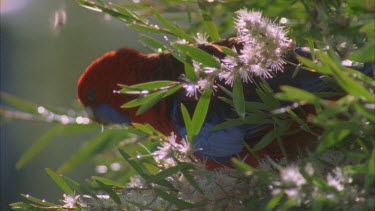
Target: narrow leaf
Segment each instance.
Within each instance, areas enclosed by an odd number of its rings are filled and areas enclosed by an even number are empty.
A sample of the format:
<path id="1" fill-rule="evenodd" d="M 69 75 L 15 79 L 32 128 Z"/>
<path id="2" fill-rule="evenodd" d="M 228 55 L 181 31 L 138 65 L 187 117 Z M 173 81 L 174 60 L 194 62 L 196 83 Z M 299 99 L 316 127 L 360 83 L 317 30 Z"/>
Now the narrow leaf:
<path id="1" fill-rule="evenodd" d="M 192 121 L 190 115 L 185 106 L 181 103 L 181 109 L 182 115 L 184 122 L 187 134 L 188 140 L 191 141 L 192 141 L 193 135 L 194 131 L 193 133 L 193 128 Z"/>
<path id="2" fill-rule="evenodd" d="M 67 177 L 63 176 L 61 178 L 71 187 L 76 191 L 79 193 L 87 195 L 89 195 L 94 198 L 97 199 L 98 197 L 86 187 L 83 186 L 71 179 Z"/>
<path id="3" fill-rule="evenodd" d="M 95 180 L 97 184 L 101 187 L 101 190 L 105 191 L 110 197 L 110 198 L 114 200 L 116 204 L 120 205 L 121 204 L 121 200 L 120 198 L 114 190 L 109 186 L 98 180 Z"/>
<path id="4" fill-rule="evenodd" d="M 338 121 L 332 126 L 323 134 L 322 139 L 320 143 L 317 148 L 317 152 L 321 152 L 343 141 L 350 133 L 354 131 L 358 131 L 358 123 L 352 122 L 338 122 Z"/>
<path id="5" fill-rule="evenodd" d="M 253 148 L 254 151 L 256 152 L 266 147 L 267 146 L 276 138 L 275 129 L 274 129 L 270 131 L 264 136 L 263 137 Z"/>
<path id="6" fill-rule="evenodd" d="M 165 138 L 166 136 L 157 130 L 149 124 L 142 124 L 136 123 L 132 123 L 133 127 L 135 127 L 135 128 L 140 130 L 150 135 L 152 135 L 157 134 L 157 135 Z"/>
<path id="7" fill-rule="evenodd" d="M 129 154 L 128 154 L 123 150 L 119 149 L 119 151 L 122 156 L 129 164 L 139 175 L 145 179 L 147 179 L 149 176 L 149 172 L 147 172 L 145 168 L 139 164 L 134 160 L 133 160 Z"/>
<path id="8" fill-rule="evenodd" d="M 125 93 L 127 92 L 125 91 L 132 90 L 130 91 L 137 90 L 141 90 L 139 91 L 147 90 L 151 90 L 158 89 L 171 86 L 179 82 L 165 80 L 161 80 L 159 81 L 154 81 L 143 83 L 137 84 L 130 86 L 123 86 L 123 88 L 119 91 Z"/>
<path id="9" fill-rule="evenodd" d="M 192 64 L 192 62 L 190 58 L 188 58 L 189 61 L 188 62 L 184 61 L 184 66 L 185 74 L 188 79 L 192 81 L 197 81 L 197 76 L 195 72 L 194 68 Z"/>
<path id="10" fill-rule="evenodd" d="M 168 168 L 162 171 L 155 175 L 150 176 L 147 178 L 147 182 L 151 182 L 153 183 L 164 180 L 168 177 L 172 176 L 176 174 L 184 169 L 188 169 L 193 167 L 190 164 L 186 163 L 178 163 L 180 164 L 173 167 Z"/>
<path id="11" fill-rule="evenodd" d="M 29 195 L 21 194 L 24 198 L 30 201 L 40 205 L 47 206 L 58 206 L 52 203 L 47 202 L 44 200 L 38 199 Z"/>
<path id="12" fill-rule="evenodd" d="M 158 20 L 162 24 L 169 30 L 173 33 L 175 34 L 175 36 L 182 38 L 190 42 L 194 42 L 195 40 L 190 36 L 176 26 L 173 25 L 163 17 L 155 10 L 153 10 L 153 12 L 155 16 Z"/>
<path id="13" fill-rule="evenodd" d="M 205 5 L 201 0 L 199 0 L 198 3 L 199 8 L 200 8 L 203 20 L 206 27 L 206 32 L 208 33 L 212 40 L 219 40 L 220 38 L 217 28 L 211 16 L 211 13 Z"/>
<path id="14" fill-rule="evenodd" d="M 366 175 L 365 186 L 368 191 L 372 188 L 374 187 L 375 183 L 375 150 L 374 148 L 371 154 L 371 155 L 370 159 L 369 157 L 368 170 Z"/>
<path id="15" fill-rule="evenodd" d="M 156 95 L 152 98 L 150 98 L 147 102 L 140 106 L 141 107 L 137 110 L 136 115 L 139 115 L 143 113 L 153 106 L 163 98 L 164 98 L 172 94 L 181 88 L 181 85 L 179 85 L 174 87 L 173 87 L 167 90 L 160 91 L 160 94 Z"/>
<path id="16" fill-rule="evenodd" d="M 315 104 L 319 104 L 320 102 L 320 98 L 313 94 L 307 91 L 297 88 L 289 86 L 281 86 L 282 93 L 278 93 L 274 96 L 277 98 L 281 100 L 295 101 L 299 101 L 302 104 L 308 103 Z"/>
<path id="17" fill-rule="evenodd" d="M 120 188 L 124 188 L 124 184 L 111 180 L 107 178 L 96 176 L 94 176 L 91 178 L 97 181 L 99 181 L 108 186 L 111 186 Z"/>
<path id="18" fill-rule="evenodd" d="M 64 192 L 69 194 L 70 195 L 74 195 L 74 193 L 70 188 L 65 182 L 63 178 L 60 177 L 62 176 L 57 175 L 55 172 L 48 168 L 45 169 L 48 174 L 54 181 Z"/>
<path id="19" fill-rule="evenodd" d="M 199 100 L 195 109 L 192 120 L 193 132 L 193 137 L 195 137 L 200 131 L 201 127 L 202 127 L 206 117 L 208 111 L 211 98 L 212 90 L 212 88 L 206 88 Z"/>
<path id="20" fill-rule="evenodd" d="M 117 143 L 124 140 L 124 139 L 128 137 L 128 133 L 126 131 L 116 130 L 107 130 L 95 137 L 91 140 L 85 145 L 66 162 L 58 169 L 58 172 L 66 172 L 91 159 L 96 155 L 101 152 L 107 149 L 112 147 Z"/>
<path id="21" fill-rule="evenodd" d="M 220 68 L 221 66 L 220 62 L 211 55 L 208 53 L 200 49 L 190 45 L 178 44 L 174 44 L 173 46 L 196 61 L 203 64 L 205 66 L 217 68 Z"/>
<path id="22" fill-rule="evenodd" d="M 373 62 L 375 57 L 375 40 L 371 41 L 373 42 L 368 43 L 363 47 L 355 51 L 350 55 L 350 59 L 355 60 L 353 61 L 366 62 Z"/>
<path id="23" fill-rule="evenodd" d="M 164 44 L 156 39 L 145 35 L 141 35 L 141 38 L 146 41 L 148 45 L 150 45 L 153 49 L 158 50 L 160 49 L 161 51 L 165 51 L 167 48 Z"/>
<path id="24" fill-rule="evenodd" d="M 234 84 L 233 91 L 233 101 L 234 107 L 239 117 L 243 119 L 245 116 L 245 100 L 243 90 L 242 82 L 240 78 L 241 77 L 236 77 Z"/>
<path id="25" fill-rule="evenodd" d="M 14 96 L 10 94 L 4 92 L 0 92 L 0 97 L 1 101 L 5 102 L 11 106 L 22 111 L 27 112 L 33 114 L 38 114 L 36 105 L 30 102 Z"/>
<path id="26" fill-rule="evenodd" d="M 39 153 L 53 140 L 53 138 L 59 135 L 81 134 L 84 132 L 90 131 L 97 126 L 89 125 L 78 125 L 72 124 L 70 125 L 59 125 L 54 127 L 46 132 L 37 140 L 28 149 L 22 156 L 16 164 L 16 168 L 19 169 L 26 165 L 28 163 Z"/>
<path id="27" fill-rule="evenodd" d="M 141 107 L 137 110 L 136 115 L 139 115 L 143 113 L 153 106 L 163 98 L 164 94 L 165 93 L 161 92 L 159 93 L 153 97 L 152 98 L 148 98 L 148 101 L 140 106 Z"/>
<path id="28" fill-rule="evenodd" d="M 223 46 L 219 46 L 219 47 L 223 52 L 229 56 L 231 56 L 237 58 L 238 56 L 238 54 L 231 49 L 227 47 Z"/>
<path id="29" fill-rule="evenodd" d="M 173 204 L 179 209 L 181 210 L 190 208 L 194 206 L 195 205 L 188 202 L 187 202 L 176 197 L 175 194 L 171 194 L 166 192 L 165 191 L 158 188 L 154 188 L 153 190 L 162 198 L 169 202 Z"/>

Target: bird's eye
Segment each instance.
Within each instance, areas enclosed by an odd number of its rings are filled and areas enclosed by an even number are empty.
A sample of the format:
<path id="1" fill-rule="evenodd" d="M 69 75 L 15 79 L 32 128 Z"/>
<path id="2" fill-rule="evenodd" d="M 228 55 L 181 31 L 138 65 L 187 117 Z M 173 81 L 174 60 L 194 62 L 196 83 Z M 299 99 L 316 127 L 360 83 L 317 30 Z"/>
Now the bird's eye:
<path id="1" fill-rule="evenodd" d="M 94 88 L 90 88 L 86 93 L 86 96 L 87 100 L 92 101 L 90 102 L 94 102 L 96 99 L 96 90 Z"/>

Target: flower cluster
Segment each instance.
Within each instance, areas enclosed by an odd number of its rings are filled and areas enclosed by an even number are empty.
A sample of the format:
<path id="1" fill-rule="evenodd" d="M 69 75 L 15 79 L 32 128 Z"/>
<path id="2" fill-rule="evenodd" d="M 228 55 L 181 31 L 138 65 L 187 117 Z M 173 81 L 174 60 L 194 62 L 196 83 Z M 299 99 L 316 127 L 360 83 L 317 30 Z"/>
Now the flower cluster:
<path id="1" fill-rule="evenodd" d="M 255 199 L 262 199 L 269 200 L 273 197 L 285 196 L 290 206 L 308 206 L 312 203 L 319 203 L 320 199 L 328 200 L 338 203 L 347 209 L 362 210 L 370 205 L 366 203 L 366 192 L 355 180 L 350 168 L 326 165 L 335 159 L 333 155 L 339 155 L 334 151 L 327 151 L 323 157 L 324 162 L 308 161 L 300 159 L 291 164 L 285 160 L 276 161 L 266 157 L 262 162 L 260 169 L 253 171 L 245 172 L 240 169 L 223 168 L 215 171 L 208 170 L 200 163 L 191 158 L 192 152 L 191 146 L 183 140 L 179 140 L 173 133 L 152 155 L 160 170 L 159 175 L 164 174 L 163 181 L 168 182 L 170 186 L 162 185 L 158 183 L 147 181 L 147 177 L 137 176 L 133 177 L 118 194 L 119 199 L 121 203 L 115 203 L 111 196 L 106 194 L 98 194 L 96 198 L 86 195 L 64 195 L 63 207 L 68 209 L 77 208 L 84 210 L 135 210 L 142 208 L 159 210 L 167 207 L 173 210 L 180 208 L 172 201 L 166 200 L 165 194 L 173 195 L 177 199 L 193 205 L 196 210 L 250 210 Z M 182 163 L 189 164 L 190 168 L 179 168 Z M 170 171 L 174 168 L 180 169 L 177 171 Z M 254 203 L 257 209 L 260 204 Z"/>
<path id="2" fill-rule="evenodd" d="M 134 209 L 137 207 L 145 207 L 158 210 L 169 207 L 173 210 L 179 207 L 161 197 L 157 190 L 161 190 L 167 193 L 172 194 L 181 200 L 191 203 L 201 204 L 198 209 L 207 210 L 221 210 L 225 207 L 229 210 L 247 210 L 243 202 L 248 201 L 252 198 L 266 195 L 268 191 L 265 188 L 261 190 L 256 190 L 252 187 L 257 183 L 258 178 L 246 176 L 236 169 L 223 168 L 216 171 L 207 170 L 204 165 L 193 158 L 191 145 L 183 139 L 179 140 L 173 133 L 166 141 L 161 144 L 156 151 L 151 154 L 161 171 L 176 167 L 182 163 L 187 163 L 192 165 L 187 171 L 179 171 L 163 178 L 173 187 L 168 187 L 155 183 L 150 183 L 144 178 L 140 176 L 133 177 L 131 181 L 126 184 L 119 197 L 121 204 L 115 203 L 109 195 L 101 195 L 97 198 L 85 195 L 82 196 L 78 195 L 74 196 L 64 195 L 64 208 L 74 208 L 78 207 L 83 210 L 98 210 L 109 209 L 113 210 Z"/>
<path id="3" fill-rule="evenodd" d="M 244 46 L 240 49 L 233 48 L 233 55 L 228 55 L 220 60 L 221 68 L 204 67 L 199 63 L 193 60 L 194 69 L 198 79 L 195 83 L 184 78 L 187 82 L 184 87 L 188 97 L 197 97 L 197 92 L 200 92 L 207 87 L 212 87 L 214 83 L 209 83 L 217 78 L 232 86 L 236 78 L 240 77 L 243 82 L 247 83 L 252 82 L 254 77 L 272 78 L 272 72 L 283 71 L 284 63 L 283 56 L 294 47 L 294 42 L 286 36 L 287 31 L 283 27 L 272 21 L 262 16 L 261 12 L 249 11 L 244 9 L 237 11 L 237 18 L 234 20 L 237 31 L 237 41 L 239 45 Z M 198 35 L 196 39 L 199 45 L 203 49 L 210 45 L 206 40 L 206 36 Z"/>
<path id="4" fill-rule="evenodd" d="M 282 56 L 289 50 L 295 46 L 292 41 L 286 37 L 286 32 L 284 28 L 262 16 L 261 12 L 249 11 L 244 9 L 238 11 L 235 23 L 237 30 L 238 42 L 243 43 L 243 49 L 240 50 L 238 57 L 226 57 L 222 62 L 222 70 L 219 74 L 219 78 L 225 80 L 227 84 L 233 84 L 234 78 L 238 76 L 245 82 L 250 82 L 253 76 L 268 78 L 272 77 L 271 72 L 282 71 L 284 62 Z"/>
<path id="5" fill-rule="evenodd" d="M 170 137 L 168 137 L 168 141 L 163 142 L 161 146 L 158 147 L 158 150 L 154 151 L 152 155 L 157 163 L 161 166 L 165 168 L 166 168 L 177 165 L 177 161 L 182 162 L 191 162 L 192 157 L 190 156 L 193 154 L 193 150 L 190 144 L 186 139 L 182 139 L 181 141 L 178 141 L 176 135 L 172 133 Z"/>

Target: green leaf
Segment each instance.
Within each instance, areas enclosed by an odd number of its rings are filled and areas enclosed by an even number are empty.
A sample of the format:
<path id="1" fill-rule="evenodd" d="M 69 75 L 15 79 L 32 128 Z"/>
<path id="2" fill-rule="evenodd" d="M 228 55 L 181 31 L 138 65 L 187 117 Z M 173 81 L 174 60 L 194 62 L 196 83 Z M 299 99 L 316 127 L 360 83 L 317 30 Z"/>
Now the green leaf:
<path id="1" fill-rule="evenodd" d="M 180 210 L 186 209 L 190 208 L 194 206 L 194 204 L 190 203 L 180 199 L 173 194 L 168 193 L 164 190 L 157 188 L 152 189 L 155 191 L 157 195 L 169 202 L 173 204 Z"/>
<path id="2" fill-rule="evenodd" d="M 334 56 L 329 57 L 329 56 L 321 52 L 317 52 L 317 56 L 322 63 L 322 67 L 317 69 L 319 71 L 327 67 L 330 73 L 337 81 L 344 90 L 348 93 L 359 98 L 364 98 L 369 101 L 373 100 L 373 95 L 360 83 L 356 81 L 351 77 L 350 78 L 349 74 L 346 72 L 351 71 L 344 67 L 336 60 L 338 59 L 334 60 Z"/>
<path id="3" fill-rule="evenodd" d="M 339 122 L 338 123 L 339 119 L 335 124 L 331 125 L 323 135 L 320 143 L 317 148 L 317 152 L 322 152 L 327 149 L 339 143 L 345 139 L 345 137 L 346 137 L 354 131 L 358 131 L 358 124 L 354 122 Z"/>
<path id="4" fill-rule="evenodd" d="M 38 199 L 27 194 L 25 195 L 26 194 L 21 194 L 21 196 L 22 196 L 26 199 L 37 204 L 45 206 L 58 206 L 55 204 L 47 202 L 44 200 Z"/>
<path id="5" fill-rule="evenodd" d="M 36 105 L 30 102 L 14 96 L 4 92 L 0 92 L 0 97 L 1 101 L 8 103 L 11 106 L 22 111 L 27 112 L 33 114 L 38 114 Z"/>
<path id="6" fill-rule="evenodd" d="M 69 178 L 64 176 L 61 176 L 66 183 L 76 191 L 79 193 L 87 195 L 89 195 L 94 198 L 97 199 L 98 197 L 91 191 L 86 187 L 83 186 Z"/>
<path id="7" fill-rule="evenodd" d="M 114 190 L 109 186 L 98 180 L 95 180 L 97 184 L 101 187 L 101 190 L 105 191 L 110 197 L 110 198 L 114 200 L 116 204 L 120 205 L 121 204 L 121 200 L 120 198 Z"/>
<path id="8" fill-rule="evenodd" d="M 55 172 L 48 168 L 45 169 L 45 170 L 58 186 L 66 193 L 70 195 L 74 195 L 74 193 L 70 188 L 65 182 L 63 178 L 60 177 L 62 176 L 57 175 Z"/>
<path id="9" fill-rule="evenodd" d="M 246 163 L 236 158 L 234 158 L 231 160 L 235 166 L 239 168 L 249 172 L 253 172 L 255 171 L 253 167 L 252 167 Z"/>
<path id="10" fill-rule="evenodd" d="M 256 93 L 257 93 L 259 97 L 262 101 L 264 103 L 265 107 L 264 109 L 273 110 L 271 109 L 278 108 L 280 105 L 280 103 L 275 99 L 273 91 L 269 86 L 267 82 L 264 81 L 264 83 L 260 83 L 261 89 L 256 89 Z"/>
<path id="11" fill-rule="evenodd" d="M 256 113 L 263 111 L 266 106 L 265 107 L 264 103 L 258 102 L 245 102 L 245 108 L 246 112 L 258 112 Z"/>
<path id="12" fill-rule="evenodd" d="M 120 188 L 124 188 L 124 184 L 111 180 L 107 178 L 96 176 L 92 176 L 92 180 L 93 179 L 97 181 L 99 181 L 108 186 L 110 186 Z"/>
<path id="13" fill-rule="evenodd" d="M 149 45 L 156 50 L 160 51 L 159 50 L 159 48 L 162 52 L 164 51 L 168 48 L 161 42 L 154 38 L 144 35 L 140 35 L 142 39 L 146 41 L 148 45 Z"/>
<path id="14" fill-rule="evenodd" d="M 319 65 L 320 64 L 315 63 L 311 60 L 301 56 L 297 55 L 297 59 L 305 65 L 313 69 L 308 71 L 315 71 L 315 72 L 317 71 L 323 74 L 331 74 L 331 72 L 328 67 Z"/>
<path id="15" fill-rule="evenodd" d="M 302 104 L 310 103 L 313 104 L 319 104 L 320 102 L 320 98 L 313 94 L 307 91 L 297 88 L 289 86 L 281 86 L 282 93 L 278 93 L 274 96 L 277 98 L 281 100 L 293 101 L 297 101 L 301 103 Z"/>
<path id="16" fill-rule="evenodd" d="M 219 88 L 224 91 L 224 93 L 228 95 L 228 96 L 233 98 L 233 96 L 232 92 L 223 86 L 219 84 L 218 83 Z"/>
<path id="17" fill-rule="evenodd" d="M 165 31 L 155 27 L 156 26 L 148 25 L 131 24 L 129 24 L 129 27 L 137 30 L 146 32 L 150 33 L 163 34 L 169 33 Z"/>
<path id="18" fill-rule="evenodd" d="M 68 125 L 59 125 L 54 127 L 46 132 L 38 139 L 34 142 L 22 156 L 18 161 L 16 164 L 16 168 L 19 169 L 26 165 L 28 163 L 39 153 L 53 140 L 53 138 L 59 135 L 81 134 L 85 132 L 89 131 L 97 127 L 98 126 L 92 125 L 84 125 L 74 124 L 70 124 Z"/>
<path id="19" fill-rule="evenodd" d="M 192 120 L 193 132 L 193 139 L 199 133 L 202 126 L 205 120 L 208 110 L 211 98 L 212 90 L 212 88 L 206 88 L 200 98 L 195 109 Z"/>
<path id="20" fill-rule="evenodd" d="M 270 131 L 264 136 L 263 135 L 262 139 L 251 149 L 256 152 L 264 148 L 270 144 L 270 143 L 276 139 L 275 129 L 274 129 Z"/>
<path id="21" fill-rule="evenodd" d="M 184 122 L 187 134 L 188 140 L 191 141 L 192 141 L 193 137 L 193 132 L 194 134 L 192 122 L 190 115 L 185 106 L 181 103 L 181 109 L 182 115 Z"/>
<path id="22" fill-rule="evenodd" d="M 369 40 L 374 39 L 375 35 L 375 21 L 374 19 L 370 19 L 368 22 L 361 27 L 360 32 L 365 33 L 366 33 L 367 37 Z M 373 59 L 372 61 L 374 61 Z"/>
<path id="23" fill-rule="evenodd" d="M 356 110 L 356 111 L 369 120 L 373 122 L 375 122 L 375 116 L 373 110 L 371 110 L 364 108 L 360 103 L 356 103 L 355 102 L 354 107 Z"/>
<path id="24" fill-rule="evenodd" d="M 231 56 L 237 58 L 238 56 L 238 54 L 231 49 L 227 47 L 223 46 L 219 46 L 219 47 L 223 52 L 229 56 Z"/>
<path id="25" fill-rule="evenodd" d="M 37 210 L 38 210 L 35 205 L 28 204 L 23 202 L 15 202 L 17 203 L 12 203 L 8 205 L 12 208 L 12 210 L 28 211 Z"/>
<path id="26" fill-rule="evenodd" d="M 269 118 L 268 114 L 261 113 L 257 113 L 247 116 L 243 119 L 229 119 L 224 122 L 221 123 L 216 125 L 209 130 L 218 130 L 223 129 L 228 127 L 237 126 L 245 124 L 260 124 L 258 125 L 265 124 L 269 124 L 273 122 L 272 119 Z"/>
<path id="27" fill-rule="evenodd" d="M 139 115 L 143 113 L 149 109 L 149 108 L 153 106 L 163 98 L 164 98 L 172 94 L 177 91 L 181 88 L 181 85 L 180 85 L 173 87 L 167 90 L 160 91 L 160 94 L 156 95 L 153 97 L 148 99 L 148 101 L 141 105 L 139 109 L 137 110 L 136 115 Z"/>
<path id="28" fill-rule="evenodd" d="M 154 9 L 153 8 L 153 12 L 158 21 L 162 24 L 176 36 L 184 39 L 190 42 L 195 42 L 195 40 L 190 36 L 176 26 L 173 25 L 169 22 L 163 17 Z"/>
<path id="29" fill-rule="evenodd" d="M 220 62 L 211 55 L 208 53 L 196 47 L 189 45 L 179 44 L 175 43 L 177 44 L 173 44 L 173 46 L 196 61 L 203 64 L 205 66 L 217 68 L 220 68 L 221 66 Z"/>
<path id="30" fill-rule="evenodd" d="M 365 186 L 366 190 L 370 191 L 370 189 L 374 187 L 375 183 L 375 150 L 374 148 L 369 159 L 368 168 L 367 174 L 366 175 Z"/>
<path id="31" fill-rule="evenodd" d="M 107 130 L 95 137 L 82 147 L 81 147 L 77 153 L 76 153 L 58 169 L 58 172 L 65 172 L 70 170 L 87 161 L 88 161 L 101 152 L 112 147 L 117 143 L 124 140 L 125 139 L 129 136 L 127 132 L 122 130 L 117 130 L 111 129 L 113 130 Z"/>
<path id="32" fill-rule="evenodd" d="M 135 107 L 148 103 L 150 103 L 150 101 L 154 103 L 156 103 L 161 99 L 164 94 L 165 91 L 161 91 L 157 92 L 142 96 L 139 96 L 139 97 L 135 99 L 130 101 L 122 106 L 120 107 L 125 108 L 130 108 Z M 153 102 L 153 100 L 158 100 L 155 102 Z"/>
<path id="33" fill-rule="evenodd" d="M 184 61 L 184 66 L 185 74 L 188 79 L 192 81 L 197 81 L 197 79 L 198 79 L 193 66 L 192 63 L 191 59 L 189 58 L 187 58 L 188 62 Z"/>
<path id="34" fill-rule="evenodd" d="M 152 96 L 154 97 L 147 98 L 147 101 L 141 105 L 139 109 L 137 110 L 136 115 L 139 115 L 143 113 L 160 101 L 165 95 L 165 94 L 164 90 L 163 92 L 158 92 L 157 95 Z"/>
<path id="35" fill-rule="evenodd" d="M 141 96 L 136 99 L 130 101 L 121 107 L 124 108 L 130 108 L 140 106 L 140 108 L 138 109 L 136 114 L 139 115 L 146 111 L 151 107 L 161 100 L 161 99 L 166 97 L 172 94 L 177 91 L 182 87 L 181 85 L 177 85 L 166 90 L 163 90 L 156 92 L 143 96 Z M 151 83 L 150 82 L 148 87 L 155 87 L 155 85 Z M 158 84 L 160 83 L 155 83 Z"/>
<path id="36" fill-rule="evenodd" d="M 157 134 L 158 136 L 166 138 L 166 136 L 157 130 L 149 124 L 142 124 L 136 123 L 132 123 L 133 127 L 135 127 L 135 128 L 140 130 L 146 133 L 147 134 L 152 135 Z"/>
<path id="37" fill-rule="evenodd" d="M 133 159 L 124 151 L 120 149 L 119 150 L 119 151 L 122 156 L 137 173 L 147 181 L 151 174 L 150 173 L 144 166 L 138 163 Z M 164 179 L 162 180 L 156 181 L 154 182 L 158 184 L 169 188 L 174 188 L 172 184 L 171 183 Z"/>
<path id="38" fill-rule="evenodd" d="M 234 107 L 239 117 L 243 119 L 245 116 L 245 100 L 243 90 L 242 82 L 240 78 L 241 77 L 236 77 L 233 88 L 233 101 Z"/>
<path id="39" fill-rule="evenodd" d="M 206 32 L 208 33 L 212 40 L 219 40 L 220 38 L 217 28 L 211 16 L 211 13 L 206 6 L 201 0 L 198 0 L 198 5 L 201 11 L 201 13 L 204 23 L 206 27 Z"/>
<path id="40" fill-rule="evenodd" d="M 176 85 L 179 82 L 164 80 L 160 80 L 162 81 L 153 81 L 144 83 L 136 84 L 131 86 L 121 85 L 122 89 L 121 88 L 120 92 L 125 93 L 128 91 L 140 90 L 138 91 L 150 90 L 159 89 Z"/>
<path id="41" fill-rule="evenodd" d="M 117 11 L 129 20 L 129 22 L 131 22 L 135 20 L 140 23 L 148 24 L 149 21 L 143 17 L 127 9 L 126 8 L 116 4 L 111 4 L 111 7 L 115 8 Z"/>
<path id="42" fill-rule="evenodd" d="M 185 169 L 191 169 L 192 167 L 192 165 L 187 163 L 179 163 L 178 165 L 171 167 L 159 172 L 158 174 L 150 176 L 147 178 L 147 182 L 149 182 L 153 183 L 158 182 L 164 180 L 168 177 L 172 176 Z"/>
<path id="43" fill-rule="evenodd" d="M 136 172 L 142 177 L 147 180 L 150 174 L 143 166 L 139 164 L 128 154 L 123 150 L 119 149 L 119 151 L 122 156 Z"/>
<path id="44" fill-rule="evenodd" d="M 352 60 L 362 62 L 373 62 L 375 59 L 375 40 L 373 40 L 373 41 L 367 44 L 363 47 L 355 51 L 351 54 L 349 58 Z"/>
<path id="45" fill-rule="evenodd" d="M 284 195 L 284 192 L 281 192 L 273 196 L 271 200 L 270 199 L 265 208 L 265 210 L 270 211 L 275 210 L 276 206 L 277 206 L 281 204 L 280 202 Z"/>
<path id="46" fill-rule="evenodd" d="M 294 112 L 290 109 L 287 109 L 287 111 L 290 116 L 293 119 L 298 123 L 300 127 L 306 131 L 311 132 L 311 130 L 305 121 L 302 119 Z"/>
<path id="47" fill-rule="evenodd" d="M 316 59 L 315 52 L 314 42 L 312 37 L 308 37 L 308 43 L 311 55 L 311 60 L 314 61 Z"/>
<path id="48" fill-rule="evenodd" d="M 291 125 L 291 123 L 287 124 L 287 122 L 283 121 L 277 121 L 278 124 L 261 139 L 252 149 L 252 150 L 256 152 L 266 147 L 274 140 L 278 137 L 279 137 L 287 131 L 287 130 Z"/>
<path id="49" fill-rule="evenodd" d="M 204 194 L 204 192 L 202 188 L 200 186 L 196 180 L 191 174 L 189 171 L 189 168 L 186 168 L 181 170 L 185 178 L 189 183 L 191 185 L 196 189 L 199 193 Z"/>

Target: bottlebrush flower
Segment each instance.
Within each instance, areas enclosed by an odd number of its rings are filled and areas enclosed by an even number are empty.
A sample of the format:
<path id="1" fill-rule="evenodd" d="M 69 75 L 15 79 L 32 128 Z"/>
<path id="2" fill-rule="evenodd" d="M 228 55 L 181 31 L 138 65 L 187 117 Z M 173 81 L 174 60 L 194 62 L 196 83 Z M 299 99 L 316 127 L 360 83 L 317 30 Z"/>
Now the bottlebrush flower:
<path id="1" fill-rule="evenodd" d="M 235 20 L 235 25 L 237 29 L 238 41 L 244 43 L 244 48 L 240 50 L 238 58 L 231 57 L 229 56 L 222 60 L 222 71 L 218 75 L 219 79 L 225 80 L 225 84 L 233 84 L 234 78 L 238 76 L 245 82 L 251 82 L 253 76 L 268 78 L 272 77 L 272 72 L 283 71 L 283 66 L 284 62 L 282 57 L 286 52 L 294 47 L 293 41 L 286 36 L 287 31 L 281 26 L 262 16 L 261 12 L 249 11 L 245 9 L 237 11 L 237 17 Z"/>

